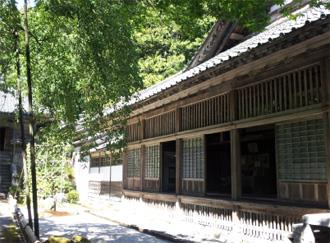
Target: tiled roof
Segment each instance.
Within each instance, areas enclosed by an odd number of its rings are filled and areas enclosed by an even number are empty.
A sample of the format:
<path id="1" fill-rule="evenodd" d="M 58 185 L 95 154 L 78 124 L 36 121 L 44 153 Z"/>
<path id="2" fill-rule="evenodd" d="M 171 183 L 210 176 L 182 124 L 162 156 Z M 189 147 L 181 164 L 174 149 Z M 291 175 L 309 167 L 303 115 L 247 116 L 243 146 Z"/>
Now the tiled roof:
<path id="1" fill-rule="evenodd" d="M 18 105 L 18 98 L 13 95 L 12 93 L 8 92 L 4 92 L 0 91 L 0 113 L 12 113 L 17 109 Z M 23 103 L 23 106 L 26 111 L 27 108 L 27 99 L 25 99 Z"/>
<path id="2" fill-rule="evenodd" d="M 234 57 L 237 57 L 261 45 L 276 39 L 281 36 L 289 33 L 304 26 L 308 23 L 321 19 L 330 14 L 330 10 L 323 7 L 315 8 L 317 7 L 309 7 L 308 5 L 303 8 L 293 13 L 293 14 L 297 16 L 295 19 L 284 17 L 267 26 L 263 32 L 257 34 L 235 46 L 219 54 L 205 62 L 187 71 L 178 73 L 168 78 L 163 81 L 143 90 L 140 91 L 135 94 L 127 104 L 130 105 L 140 102 L 160 93 L 165 90 L 176 85 L 209 69 L 217 66 L 225 62 Z M 104 112 L 107 114 L 111 113 L 114 109 L 108 109 Z"/>

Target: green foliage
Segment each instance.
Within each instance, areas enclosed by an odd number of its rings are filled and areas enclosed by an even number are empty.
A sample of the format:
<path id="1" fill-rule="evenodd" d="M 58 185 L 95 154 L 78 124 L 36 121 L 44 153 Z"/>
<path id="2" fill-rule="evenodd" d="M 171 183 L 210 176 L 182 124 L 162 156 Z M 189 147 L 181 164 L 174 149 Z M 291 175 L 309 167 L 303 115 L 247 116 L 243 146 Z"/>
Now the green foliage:
<path id="1" fill-rule="evenodd" d="M 39 0 L 35 7 L 29 9 L 29 21 L 34 101 L 35 110 L 43 115 L 38 117 L 38 123 L 43 125 L 42 133 L 47 134 L 58 142 L 76 139 L 75 124 L 83 117 L 86 136 L 93 136 L 105 128 L 101 118 L 105 108 L 127 100 L 136 91 L 171 76 L 185 67 L 200 45 L 211 26 L 219 18 L 235 22 L 253 31 L 262 29 L 268 21 L 268 9 L 273 4 L 283 4 L 284 0 L 184 0 L 180 1 L 170 0 L 129 1 L 125 0 L 109 1 L 97 0 Z M 22 64 L 24 60 L 24 47 L 21 15 L 16 8 L 13 0 L 0 0 L 0 78 L 6 81 L 7 86 L 14 86 L 16 81 L 15 58 L 16 45 L 13 33 L 18 32 L 18 37 Z M 110 122 L 116 129 L 107 130 L 109 143 L 117 140 L 118 147 L 125 145 L 119 138 L 123 137 L 123 126 L 127 117 L 128 108 Z M 320 0 L 312 0 L 313 5 L 318 5 Z M 23 64 L 22 77 L 25 72 Z"/>
<path id="2" fill-rule="evenodd" d="M 75 188 L 74 179 L 73 169 L 67 159 L 71 153 L 71 147 L 64 144 L 59 144 L 55 145 L 50 141 L 41 143 L 37 148 L 37 157 L 36 167 L 38 180 L 37 184 L 39 189 L 38 193 L 40 197 L 44 197 L 53 196 L 57 193 L 64 192 L 62 193 L 67 193 Z"/>
<path id="3" fill-rule="evenodd" d="M 86 238 L 79 235 L 76 235 L 72 237 L 72 240 L 69 239 L 69 238 L 58 236 L 50 236 L 46 242 L 47 243 L 88 243 L 92 242 L 90 241 Z"/>
<path id="4" fill-rule="evenodd" d="M 67 201 L 70 203 L 77 203 L 79 199 L 79 194 L 76 190 L 72 190 L 68 192 L 67 195 Z"/>
<path id="5" fill-rule="evenodd" d="M 104 108 L 118 102 L 123 98 L 126 99 L 141 86 L 141 80 L 138 75 L 136 48 L 132 38 L 132 25 L 130 17 L 135 12 L 131 5 L 118 1 L 68 1 L 44 0 L 38 2 L 37 7 L 30 11 L 30 28 L 38 40 L 31 39 L 34 83 L 36 99 L 40 107 L 46 109 L 56 121 L 63 121 L 67 124 L 73 124 L 79 119 L 79 115 L 84 114 L 85 120 L 92 120 L 102 112 Z"/>
<path id="6" fill-rule="evenodd" d="M 162 80 L 182 70 L 187 63 L 192 57 L 210 28 L 215 21 L 215 18 L 208 16 L 200 20 L 194 21 L 194 30 L 190 33 L 186 33 L 182 26 L 176 22 L 170 17 L 164 14 L 163 13 L 162 9 L 152 8 L 144 5 L 145 8 L 137 20 L 137 26 L 134 32 L 134 38 L 136 39 L 138 50 L 140 74 L 144 82 L 144 86 L 149 86 Z"/>

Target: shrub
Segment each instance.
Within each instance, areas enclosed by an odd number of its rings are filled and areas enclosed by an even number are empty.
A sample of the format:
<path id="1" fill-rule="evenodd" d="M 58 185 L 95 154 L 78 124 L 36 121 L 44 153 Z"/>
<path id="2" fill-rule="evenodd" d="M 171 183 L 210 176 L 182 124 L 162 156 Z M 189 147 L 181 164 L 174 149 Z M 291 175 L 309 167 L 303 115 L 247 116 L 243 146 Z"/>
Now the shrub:
<path id="1" fill-rule="evenodd" d="M 76 190 L 72 190 L 68 192 L 67 195 L 67 201 L 70 203 L 76 203 L 79 199 L 79 195 L 77 191 Z"/>

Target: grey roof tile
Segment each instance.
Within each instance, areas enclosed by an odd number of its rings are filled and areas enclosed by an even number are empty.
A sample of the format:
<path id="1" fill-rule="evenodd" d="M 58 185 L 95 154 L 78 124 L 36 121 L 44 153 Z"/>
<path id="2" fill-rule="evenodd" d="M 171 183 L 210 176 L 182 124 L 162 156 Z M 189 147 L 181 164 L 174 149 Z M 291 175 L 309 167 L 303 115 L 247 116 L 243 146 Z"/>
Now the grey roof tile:
<path id="1" fill-rule="evenodd" d="M 17 109 L 18 103 L 18 98 L 10 92 L 6 92 L 0 91 L 0 112 L 3 113 L 12 113 Z M 28 106 L 27 99 L 24 99 L 23 102 L 23 107 L 26 111 Z"/>
<path id="2" fill-rule="evenodd" d="M 205 62 L 191 69 L 184 72 L 180 72 L 164 80 L 163 81 L 136 93 L 126 105 L 131 105 L 140 102 L 160 93 L 169 88 L 202 72 L 214 67 L 251 50 L 261 45 L 285 35 L 286 34 L 291 32 L 296 29 L 300 28 L 309 23 L 320 19 L 327 15 L 330 15 L 330 10 L 323 7 L 316 8 L 312 8 L 307 5 L 292 14 L 297 16 L 294 20 L 286 17 L 281 18 L 268 26 L 267 26 L 263 32 L 257 34 L 235 46 L 219 54 Z M 105 114 L 112 112 L 112 109 L 106 109 Z"/>

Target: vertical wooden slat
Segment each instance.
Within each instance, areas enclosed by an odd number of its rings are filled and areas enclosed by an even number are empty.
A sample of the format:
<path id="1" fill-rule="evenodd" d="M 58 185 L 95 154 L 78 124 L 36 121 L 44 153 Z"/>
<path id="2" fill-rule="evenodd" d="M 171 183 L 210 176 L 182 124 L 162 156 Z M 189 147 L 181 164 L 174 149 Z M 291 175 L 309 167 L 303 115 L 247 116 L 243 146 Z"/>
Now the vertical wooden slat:
<path id="1" fill-rule="evenodd" d="M 244 110 L 245 112 L 244 105 L 244 91 L 241 89 L 239 89 L 241 99 L 240 106 L 241 111 L 240 114 L 240 119 L 243 119 L 244 117 Z"/>
<path id="2" fill-rule="evenodd" d="M 288 75 L 285 75 L 283 78 L 283 96 L 284 100 L 283 109 L 286 110 L 288 109 L 288 96 L 287 92 L 288 90 L 287 79 Z"/>
<path id="3" fill-rule="evenodd" d="M 265 104 L 266 106 L 265 102 L 266 103 L 265 99 L 265 95 L 267 84 L 268 83 L 265 82 L 261 83 L 261 95 L 260 93 L 261 97 L 261 113 L 259 114 L 265 114 Z"/>
<path id="4" fill-rule="evenodd" d="M 281 77 L 277 79 L 278 87 L 278 96 L 279 96 L 278 100 L 278 104 L 279 110 L 277 111 L 282 111 L 283 109 L 283 87 L 282 80 L 283 82 L 283 77 Z"/>
<path id="5" fill-rule="evenodd" d="M 242 99 L 241 94 L 241 90 L 237 90 L 236 95 L 237 93 L 237 97 L 238 109 L 238 119 L 241 119 L 241 109 L 242 111 L 241 104 L 241 97 Z"/>
<path id="6" fill-rule="evenodd" d="M 309 69 L 309 78 L 308 76 L 309 81 L 310 93 L 310 98 L 311 104 L 314 104 L 315 100 L 314 89 L 313 74 L 313 67 L 312 67 L 310 68 Z"/>
<path id="7" fill-rule="evenodd" d="M 307 73 L 306 69 L 301 72 L 303 72 L 304 88 L 304 97 L 305 95 L 304 100 L 305 103 L 304 104 L 306 107 L 308 104 L 308 93 L 307 78 Z"/>
<path id="8" fill-rule="evenodd" d="M 145 119 L 142 119 L 140 123 L 139 132 L 140 133 L 139 136 L 139 140 L 142 139 L 144 139 L 144 131 L 145 123 Z"/>
<path id="9" fill-rule="evenodd" d="M 274 89 L 274 110 L 272 111 L 277 112 L 278 110 L 278 79 L 274 79 L 273 81 Z"/>
<path id="10" fill-rule="evenodd" d="M 182 119 L 183 121 L 182 114 L 182 110 L 184 109 L 177 107 L 175 111 L 175 132 L 177 132 L 181 131 L 182 125 Z"/>
<path id="11" fill-rule="evenodd" d="M 274 109 L 275 104 L 274 104 L 275 102 L 274 101 L 275 97 L 274 96 L 273 88 L 275 80 L 273 79 L 272 79 L 269 84 L 269 105 L 270 109 L 269 112 L 275 112 L 275 107 Z"/>
<path id="12" fill-rule="evenodd" d="M 222 95 L 224 99 L 224 108 L 223 112 L 224 116 L 224 123 L 228 121 L 228 106 L 227 108 L 228 104 L 227 99 L 227 94 L 223 95 Z"/>
<path id="13" fill-rule="evenodd" d="M 246 94 L 246 88 L 243 88 L 242 91 L 243 98 L 242 100 L 243 104 L 242 109 L 243 107 L 243 119 L 247 117 L 247 109 Z"/>
<path id="14" fill-rule="evenodd" d="M 292 78 L 293 86 L 293 107 L 291 108 L 297 108 L 298 100 L 297 82 L 296 73 L 293 73 L 292 76 L 293 80 Z"/>
<path id="15" fill-rule="evenodd" d="M 256 100 L 257 104 L 256 105 L 256 115 L 259 115 L 263 113 L 260 112 L 261 108 L 261 96 L 260 98 L 261 93 L 261 89 L 262 83 L 260 85 L 260 83 L 256 85 L 256 96 L 257 94 Z"/>
<path id="16" fill-rule="evenodd" d="M 327 68 L 326 59 L 323 63 L 322 61 L 322 69 L 324 70 L 320 76 L 320 67 L 319 65 L 315 66 L 315 84 L 317 88 L 317 93 L 319 101 L 320 102 L 324 103 L 327 101 L 329 101 L 329 98 L 327 94 L 327 90 L 329 86 L 329 85 L 325 79 L 323 77 L 325 73 L 326 75 L 327 69 L 328 68 L 329 68 L 330 64 Z M 329 60 L 328 62 L 330 62 Z M 329 80 L 328 81 L 329 83 Z"/>
<path id="17" fill-rule="evenodd" d="M 287 108 L 292 109 L 293 109 L 293 97 L 292 82 L 293 81 L 292 78 L 292 74 L 291 72 L 288 76 L 287 74 L 287 82 L 288 86 L 289 98 L 288 96 L 289 102 L 289 107 Z"/>
<path id="18" fill-rule="evenodd" d="M 248 88 L 248 103 L 249 101 L 248 106 L 249 113 L 248 111 L 248 117 L 251 117 L 253 115 L 252 112 L 253 111 L 252 108 L 253 108 L 252 105 L 252 95 L 253 97 L 252 92 L 252 88 L 250 85 Z"/>
<path id="19" fill-rule="evenodd" d="M 270 109 L 270 105 L 271 103 L 269 102 L 270 98 L 269 94 L 270 92 L 270 83 L 269 81 L 265 83 L 265 97 L 266 109 L 265 109 L 267 114 L 268 112 L 269 114 Z"/>
<path id="20" fill-rule="evenodd" d="M 297 77 L 298 86 L 299 102 L 299 107 L 303 106 L 303 97 L 302 82 L 302 76 L 301 71 L 298 71 L 298 79 Z"/>
<path id="21" fill-rule="evenodd" d="M 242 91 L 242 106 L 243 110 L 242 112 L 243 116 L 242 117 L 243 119 L 246 118 L 247 111 L 246 106 L 247 106 L 246 97 L 246 88 L 244 88 L 240 91 Z"/>
<path id="22" fill-rule="evenodd" d="M 252 97 L 253 95 L 252 99 L 253 97 L 252 106 L 252 115 L 255 116 L 256 116 L 256 85 L 254 85 L 250 88 L 252 88 Z"/>
<path id="23" fill-rule="evenodd" d="M 228 121 L 233 121 L 237 119 L 237 115 L 239 114 L 239 108 L 237 107 L 240 107 L 238 100 L 236 97 L 238 96 L 238 91 L 236 90 L 231 90 L 229 94 L 227 94 L 228 98 L 228 102 L 229 116 Z"/>

